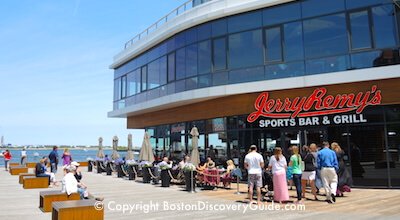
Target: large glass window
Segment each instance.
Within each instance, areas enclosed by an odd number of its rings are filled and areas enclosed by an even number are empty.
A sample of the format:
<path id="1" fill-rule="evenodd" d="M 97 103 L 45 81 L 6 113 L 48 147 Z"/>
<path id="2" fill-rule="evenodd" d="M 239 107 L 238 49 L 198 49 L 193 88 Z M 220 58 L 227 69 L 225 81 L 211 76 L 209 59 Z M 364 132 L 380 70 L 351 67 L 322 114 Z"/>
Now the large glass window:
<path id="1" fill-rule="evenodd" d="M 300 60 L 304 58 L 303 36 L 303 32 L 302 23 L 300 22 L 291 22 L 293 23 L 288 23 L 284 25 L 283 24 L 284 32 L 284 60 L 287 61 Z"/>
<path id="2" fill-rule="evenodd" d="M 244 32 L 236 34 L 229 35 L 229 68 L 239 68 L 253 66 L 262 65 L 264 62 L 263 54 L 262 31 L 260 30 L 256 30 L 252 31 Z"/>
<path id="3" fill-rule="evenodd" d="M 300 3 L 289 3 L 291 4 L 287 4 L 273 7 L 265 9 L 263 12 L 263 23 L 265 26 L 283 23 L 289 21 L 296 20 L 301 18 L 301 14 Z"/>
<path id="4" fill-rule="evenodd" d="M 229 72 L 229 83 L 233 83 L 248 82 L 252 81 L 263 80 L 264 78 L 264 66 L 262 66 L 258 67 L 246 68 L 237 70 L 233 70 Z"/>
<path id="5" fill-rule="evenodd" d="M 257 11 L 253 12 L 250 12 L 239 15 L 233 16 L 228 18 L 228 29 L 229 33 L 239 32 L 240 31 L 252 29 L 257 28 L 262 26 L 262 15 L 261 11 Z"/>
<path id="6" fill-rule="evenodd" d="M 303 61 L 299 61 L 301 62 L 285 63 L 270 65 L 266 66 L 265 72 L 266 76 L 266 79 L 272 79 L 289 77 L 302 76 L 303 76 L 305 72 L 304 63 Z"/>
<path id="7" fill-rule="evenodd" d="M 140 82 L 141 84 L 140 77 L 140 69 L 138 69 L 132 72 L 127 75 L 127 87 L 128 96 L 131 96 L 139 93 L 140 91 Z"/>
<path id="8" fill-rule="evenodd" d="M 305 17 L 309 17 L 327 14 L 335 12 L 344 11 L 345 9 L 345 4 L 344 0 L 331 0 L 327 1 L 315 0 L 307 0 L 302 2 L 302 15 L 305 19 Z"/>
<path id="9" fill-rule="evenodd" d="M 357 12 L 351 13 L 349 15 L 350 23 L 351 39 L 351 43 L 352 49 L 360 49 L 371 48 L 372 45 L 371 40 L 371 36 L 369 20 L 368 11 L 359 11 L 361 12 Z"/>
<path id="10" fill-rule="evenodd" d="M 307 58 L 328 56 L 333 55 L 340 54 L 348 52 L 348 43 L 345 14 L 336 14 L 334 15 L 326 16 L 304 21 L 303 23 L 304 33 L 304 40 L 305 54 Z"/>
<path id="11" fill-rule="evenodd" d="M 338 56 L 319 59 L 309 60 L 306 61 L 306 70 L 307 74 L 311 74 L 324 73 L 331 72 L 344 71 L 348 69 L 349 69 L 349 63 L 350 63 L 348 54 L 344 56 Z"/>
<path id="12" fill-rule="evenodd" d="M 213 40 L 213 69 L 214 71 L 223 70 L 227 68 L 227 59 L 226 42 L 226 38 L 221 38 Z"/>
<path id="13" fill-rule="evenodd" d="M 146 91 L 147 89 L 147 66 L 143 66 L 141 69 L 141 91 Z"/>
<path id="14" fill-rule="evenodd" d="M 362 7 L 371 5 L 375 5 L 387 3 L 392 3 L 392 0 L 346 0 L 346 5 L 347 9 L 359 8 Z"/>
<path id="15" fill-rule="evenodd" d="M 159 76 L 160 70 L 160 63 L 158 59 L 148 64 L 148 89 L 152 89 L 160 86 L 160 80 Z"/>
<path id="16" fill-rule="evenodd" d="M 189 77 L 197 75 L 197 60 L 198 48 L 197 44 L 193 44 L 186 47 L 186 77 Z"/>
<path id="17" fill-rule="evenodd" d="M 397 37 L 394 19 L 394 10 L 393 5 L 386 5 L 384 6 L 376 7 L 372 8 L 372 14 L 373 16 L 374 28 L 375 44 L 376 48 L 382 48 L 391 47 L 396 45 L 396 35 Z"/>
<path id="18" fill-rule="evenodd" d="M 280 61 L 282 60 L 282 43 L 281 30 L 280 25 L 279 27 L 275 27 L 271 28 L 265 30 L 266 48 L 266 58 L 267 62 Z"/>
<path id="19" fill-rule="evenodd" d="M 214 37 L 224 35 L 227 33 L 227 19 L 219 19 L 219 20 L 212 22 L 211 26 L 212 28 L 212 36 Z"/>
<path id="20" fill-rule="evenodd" d="M 176 62 L 176 79 L 179 80 L 185 78 L 186 73 L 185 75 L 186 68 L 185 63 L 185 56 L 186 52 L 185 48 L 182 48 L 176 51 L 176 58 L 175 56 Z"/>
<path id="21" fill-rule="evenodd" d="M 175 53 L 170 53 L 168 56 L 168 82 L 174 81 L 175 79 Z"/>
<path id="22" fill-rule="evenodd" d="M 127 76 L 125 75 L 126 76 L 122 76 L 121 79 L 121 87 L 120 85 L 121 91 L 120 91 L 121 93 L 121 98 L 125 98 L 127 94 L 126 90 L 127 86 L 126 87 L 127 81 Z"/>
<path id="23" fill-rule="evenodd" d="M 121 78 L 118 78 L 114 80 L 114 101 L 119 100 L 120 98 L 120 84 Z"/>
<path id="24" fill-rule="evenodd" d="M 211 36 L 211 24 L 207 23 L 202 25 L 201 25 L 197 27 L 197 37 L 199 41 L 205 40 L 210 38 Z"/>
<path id="25" fill-rule="evenodd" d="M 198 45 L 198 72 L 199 74 L 210 73 L 211 71 L 211 41 L 209 40 L 201 42 Z"/>

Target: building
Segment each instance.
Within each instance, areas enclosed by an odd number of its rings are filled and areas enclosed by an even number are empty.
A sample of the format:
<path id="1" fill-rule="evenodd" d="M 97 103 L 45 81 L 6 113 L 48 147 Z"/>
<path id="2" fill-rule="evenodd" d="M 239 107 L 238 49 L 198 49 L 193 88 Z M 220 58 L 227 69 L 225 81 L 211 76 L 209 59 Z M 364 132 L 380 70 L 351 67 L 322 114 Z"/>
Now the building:
<path id="1" fill-rule="evenodd" d="M 190 128 L 197 126 L 201 134 L 199 143 L 201 156 L 212 155 L 220 165 L 227 159 L 232 158 L 238 165 L 243 166 L 243 158 L 251 144 L 256 144 L 265 156 L 275 147 L 280 146 L 286 153 L 290 145 L 320 144 L 324 140 L 338 142 L 346 153 L 346 163 L 351 171 L 355 186 L 400 187 L 400 65 L 399 48 L 400 10 L 392 0 L 304 0 L 300 1 L 280 0 L 213 0 L 190 2 L 175 10 L 126 44 L 124 50 L 116 55 L 111 66 L 114 71 L 114 108 L 108 116 L 127 118 L 127 128 L 144 128 L 151 134 L 156 153 L 176 157 L 191 150 Z"/>

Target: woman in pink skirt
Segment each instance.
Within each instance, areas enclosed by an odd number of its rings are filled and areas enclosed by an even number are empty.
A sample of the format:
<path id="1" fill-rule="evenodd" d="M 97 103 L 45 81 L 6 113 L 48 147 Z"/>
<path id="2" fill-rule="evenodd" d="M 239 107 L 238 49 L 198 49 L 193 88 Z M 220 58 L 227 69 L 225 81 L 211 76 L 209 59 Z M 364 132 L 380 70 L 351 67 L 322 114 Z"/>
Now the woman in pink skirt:
<path id="1" fill-rule="evenodd" d="M 270 158 L 269 164 L 268 168 L 272 170 L 273 178 L 273 180 L 274 200 L 281 203 L 289 200 L 289 195 L 287 185 L 286 175 L 287 163 L 285 158 L 282 154 L 282 148 L 278 147 L 274 149 L 274 156 Z"/>

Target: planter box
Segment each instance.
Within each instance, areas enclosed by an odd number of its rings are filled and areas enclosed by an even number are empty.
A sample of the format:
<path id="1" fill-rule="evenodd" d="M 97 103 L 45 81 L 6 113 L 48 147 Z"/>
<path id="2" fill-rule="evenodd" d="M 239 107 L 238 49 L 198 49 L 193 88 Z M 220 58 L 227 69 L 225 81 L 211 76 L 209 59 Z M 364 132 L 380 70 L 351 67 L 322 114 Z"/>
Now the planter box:
<path id="1" fill-rule="evenodd" d="M 144 167 L 142 168 L 143 178 L 143 183 L 150 183 L 151 179 L 151 177 L 149 171 L 151 168 L 149 167 Z"/>
<path id="2" fill-rule="evenodd" d="M 104 164 L 103 161 L 96 161 L 97 173 L 101 173 L 106 171 L 105 170 L 101 168 L 105 165 Z"/>
<path id="3" fill-rule="evenodd" d="M 168 172 L 170 170 L 168 169 L 164 170 L 161 170 L 161 186 L 164 187 L 170 187 L 171 178 Z"/>
<path id="4" fill-rule="evenodd" d="M 133 171 L 134 167 L 135 166 L 138 166 L 136 165 L 128 165 L 127 172 L 128 170 L 128 179 L 131 180 L 135 180 L 136 176 L 135 172 Z M 137 171 L 136 167 L 135 167 L 136 173 Z"/>
<path id="5" fill-rule="evenodd" d="M 117 172 L 117 177 L 119 178 L 123 178 L 125 175 L 122 169 L 122 166 L 125 166 L 122 164 L 118 164 L 117 166 L 116 164 Z"/>
<path id="6" fill-rule="evenodd" d="M 112 175 L 111 163 L 109 161 L 106 166 L 106 175 Z"/>
<path id="7" fill-rule="evenodd" d="M 185 171 L 185 180 L 186 190 L 189 192 L 191 192 L 195 190 L 196 180 L 196 171 Z"/>

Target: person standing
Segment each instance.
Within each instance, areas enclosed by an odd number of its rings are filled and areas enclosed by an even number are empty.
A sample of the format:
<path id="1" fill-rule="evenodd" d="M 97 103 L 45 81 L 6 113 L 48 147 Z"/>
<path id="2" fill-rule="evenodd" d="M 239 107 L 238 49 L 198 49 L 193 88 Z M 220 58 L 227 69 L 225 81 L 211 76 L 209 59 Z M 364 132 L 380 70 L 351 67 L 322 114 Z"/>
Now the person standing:
<path id="1" fill-rule="evenodd" d="M 5 171 L 8 171 L 9 166 L 9 162 L 12 158 L 12 156 L 9 150 L 7 148 L 4 153 L 3 151 L 3 153 L 5 164 Z"/>
<path id="2" fill-rule="evenodd" d="M 351 191 L 350 187 L 352 183 L 352 178 L 346 166 L 344 159 L 345 153 L 341 148 L 338 143 L 334 142 L 331 144 L 332 150 L 336 151 L 335 152 L 337 157 L 339 169 L 337 170 L 338 180 L 338 186 L 336 195 L 339 196 L 343 196 L 344 191 L 345 192 L 349 192 Z"/>
<path id="3" fill-rule="evenodd" d="M 27 152 L 25 147 L 24 147 L 21 152 L 21 159 L 20 164 L 22 165 L 26 165 L 27 156 Z"/>
<path id="4" fill-rule="evenodd" d="M 279 146 L 274 149 L 274 155 L 270 157 L 268 168 L 268 169 L 272 170 L 273 178 L 274 201 L 280 202 L 288 201 L 289 199 L 288 189 L 287 187 L 286 174 L 287 164 L 286 159 L 282 154 L 282 150 Z"/>
<path id="5" fill-rule="evenodd" d="M 261 205 L 261 198 L 262 176 L 262 170 L 264 166 L 264 162 L 263 158 L 261 154 L 257 153 L 257 148 L 255 145 L 251 145 L 250 148 L 250 152 L 245 156 L 244 165 L 248 172 L 248 176 L 249 192 L 248 196 L 249 198 L 249 202 L 252 203 L 253 201 L 253 191 L 254 187 L 256 187 L 257 193 L 257 203 Z"/>
<path id="6" fill-rule="evenodd" d="M 293 154 L 290 158 L 290 162 L 289 164 L 292 169 L 293 179 L 294 184 L 295 184 L 297 195 L 297 203 L 301 203 L 302 197 L 301 177 L 302 177 L 301 163 L 302 163 L 301 157 L 299 154 L 299 150 L 298 146 L 292 146 Z"/>
<path id="7" fill-rule="evenodd" d="M 307 152 L 304 153 L 303 159 L 305 167 L 303 172 L 302 175 L 301 181 L 302 185 L 302 197 L 305 198 L 305 192 L 306 186 L 308 182 L 311 187 L 311 191 L 314 196 L 314 199 L 317 200 L 316 189 L 315 185 L 316 173 L 316 159 L 312 153 L 311 148 L 307 148 Z"/>
<path id="8" fill-rule="evenodd" d="M 72 161 L 72 157 L 70 152 L 68 148 L 64 149 L 64 151 L 62 157 L 63 161 L 63 165 L 70 165 L 71 161 Z"/>
<path id="9" fill-rule="evenodd" d="M 59 158 L 58 151 L 57 152 L 58 147 L 56 146 L 54 146 L 52 151 L 50 153 L 48 157 L 50 161 L 51 167 L 51 171 L 52 173 L 56 173 L 57 172 L 58 158 Z"/>
<path id="10" fill-rule="evenodd" d="M 338 177 L 336 173 L 336 170 L 338 170 L 338 163 L 337 159 L 336 154 L 334 151 L 329 148 L 329 143 L 327 142 L 323 142 L 323 149 L 318 152 L 318 156 L 317 161 L 318 167 L 321 171 L 321 177 L 326 194 L 327 201 L 330 203 L 335 203 L 336 201 L 336 193 L 338 181 Z"/>

